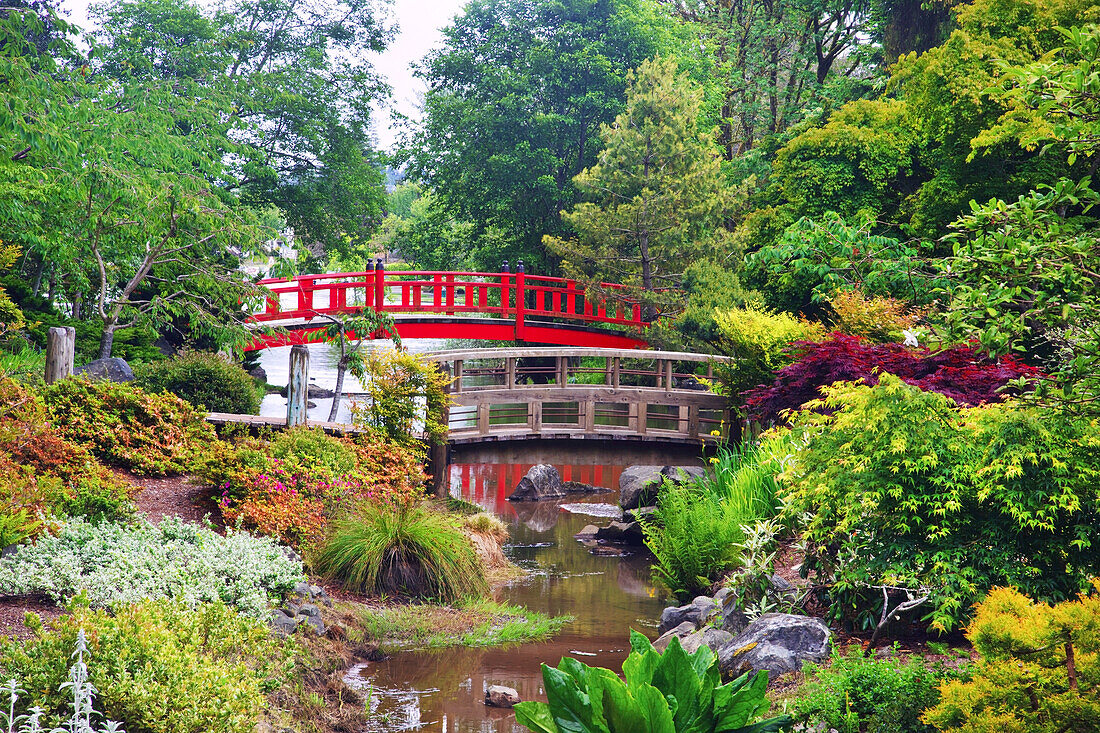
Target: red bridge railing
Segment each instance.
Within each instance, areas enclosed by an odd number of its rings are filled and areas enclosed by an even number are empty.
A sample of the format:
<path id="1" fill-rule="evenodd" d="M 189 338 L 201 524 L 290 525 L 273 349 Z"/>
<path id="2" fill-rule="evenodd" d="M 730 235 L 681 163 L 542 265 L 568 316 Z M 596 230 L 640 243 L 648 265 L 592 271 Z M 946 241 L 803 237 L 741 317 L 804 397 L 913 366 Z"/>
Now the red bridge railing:
<path id="1" fill-rule="evenodd" d="M 598 325 L 602 324 L 639 330 L 645 326 L 640 305 L 627 298 L 597 301 L 586 296 L 583 285 L 571 279 L 524 274 L 521 262 L 516 272 L 487 273 L 448 271 L 386 271 L 379 260 L 375 269 L 362 272 L 308 275 L 285 279 L 266 279 L 259 282 L 272 292 L 263 310 L 252 317 L 257 322 L 310 320 L 324 314 L 354 314 L 365 307 L 394 314 L 421 313 L 448 315 L 470 314 L 514 320 L 515 338 L 522 341 L 525 318 Z M 612 293 L 625 290 L 621 285 L 605 284 L 601 288 Z"/>

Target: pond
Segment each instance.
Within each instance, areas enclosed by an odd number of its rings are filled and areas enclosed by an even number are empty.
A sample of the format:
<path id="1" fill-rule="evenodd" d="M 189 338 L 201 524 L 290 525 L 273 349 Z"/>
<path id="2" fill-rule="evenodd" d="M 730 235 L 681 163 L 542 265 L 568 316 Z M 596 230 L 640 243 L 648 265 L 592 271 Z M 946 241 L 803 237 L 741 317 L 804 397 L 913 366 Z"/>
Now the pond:
<path id="1" fill-rule="evenodd" d="M 484 706 L 484 689 L 496 683 L 515 688 L 524 700 L 544 699 L 540 663 L 555 665 L 566 654 L 587 663 L 619 670 L 628 652 L 629 629 L 633 628 L 655 638 L 658 617 L 666 604 L 661 590 L 651 582 L 650 557 L 642 549 L 619 556 L 593 555 L 572 536 L 587 524 L 606 524 L 609 515 L 617 516 L 618 491 L 570 499 L 566 502 L 510 503 L 505 498 L 534 463 L 556 464 L 563 478 L 616 489 L 622 469 L 633 464 L 690 464 L 699 462 L 691 453 L 607 445 L 586 447 L 573 444 L 533 443 L 507 448 L 470 448 L 456 454 L 450 469 L 451 492 L 491 511 L 508 523 L 511 538 L 504 551 L 529 573 L 496 591 L 496 599 L 553 615 L 571 614 L 576 619 L 551 641 L 490 649 L 457 648 L 448 650 L 397 652 L 384 661 L 357 665 L 345 679 L 370 696 L 370 715 L 364 731 L 411 731 L 501 733 L 524 731 L 509 711 Z"/>

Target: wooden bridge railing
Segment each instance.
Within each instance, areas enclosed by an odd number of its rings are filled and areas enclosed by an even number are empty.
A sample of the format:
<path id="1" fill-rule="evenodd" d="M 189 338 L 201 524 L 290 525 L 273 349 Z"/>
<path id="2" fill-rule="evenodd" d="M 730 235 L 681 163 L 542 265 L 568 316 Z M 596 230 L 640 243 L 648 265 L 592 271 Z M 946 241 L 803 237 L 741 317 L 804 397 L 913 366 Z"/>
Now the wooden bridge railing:
<path id="1" fill-rule="evenodd" d="M 713 364 L 725 358 L 691 353 L 618 349 L 532 348 L 526 349 L 491 349 L 432 352 L 427 357 L 444 365 L 453 378 L 451 389 L 452 406 L 447 417 L 453 442 L 520 438 L 581 437 L 700 442 L 728 437 L 730 418 L 726 399 L 710 391 L 706 381 L 712 374 Z"/>
<path id="2" fill-rule="evenodd" d="M 530 318 L 615 326 L 638 330 L 645 326 L 641 306 L 625 296 L 625 288 L 614 284 L 600 285 L 607 293 L 624 292 L 623 298 L 596 300 L 586 296 L 584 287 L 574 280 L 525 274 L 521 260 L 515 273 L 506 270 L 496 273 L 434 271 L 386 271 L 380 259 L 373 268 L 362 272 L 308 275 L 287 279 L 269 279 L 259 282 L 274 294 L 252 318 L 259 323 L 317 318 L 321 314 L 355 313 L 366 307 L 393 314 L 426 313 L 445 315 L 469 314 L 514 319 L 517 340 L 522 340 L 524 320 Z"/>

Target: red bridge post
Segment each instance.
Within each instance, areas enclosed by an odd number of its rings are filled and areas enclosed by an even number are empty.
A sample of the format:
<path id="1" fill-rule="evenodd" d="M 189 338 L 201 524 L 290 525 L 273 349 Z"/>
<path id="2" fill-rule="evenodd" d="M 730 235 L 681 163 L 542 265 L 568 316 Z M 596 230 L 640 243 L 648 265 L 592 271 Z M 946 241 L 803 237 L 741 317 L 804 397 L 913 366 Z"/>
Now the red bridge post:
<path id="1" fill-rule="evenodd" d="M 516 315 L 515 322 L 515 338 L 518 342 L 523 340 L 524 324 L 525 296 L 524 280 L 525 276 L 524 265 L 522 259 L 517 261 L 517 269 L 515 277 L 515 311 Z"/>
<path id="2" fill-rule="evenodd" d="M 384 309 L 385 303 L 385 296 L 384 292 L 385 282 L 385 272 L 383 260 L 379 257 L 376 262 L 374 279 L 375 293 L 374 301 L 376 310 L 381 313 Z"/>

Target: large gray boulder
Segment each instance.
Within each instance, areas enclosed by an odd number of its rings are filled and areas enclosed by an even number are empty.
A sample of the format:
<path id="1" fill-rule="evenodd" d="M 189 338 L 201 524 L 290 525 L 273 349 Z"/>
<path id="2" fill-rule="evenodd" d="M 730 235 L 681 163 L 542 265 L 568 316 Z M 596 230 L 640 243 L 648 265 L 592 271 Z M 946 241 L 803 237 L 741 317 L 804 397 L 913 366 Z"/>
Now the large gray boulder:
<path id="1" fill-rule="evenodd" d="M 484 704 L 488 706 L 500 708 L 510 708 L 519 703 L 521 699 L 518 692 L 513 688 L 501 685 L 490 685 L 485 692 Z"/>
<path id="2" fill-rule="evenodd" d="M 135 378 L 132 370 L 124 359 L 117 357 L 102 359 L 97 359 L 73 370 L 76 375 L 84 375 L 93 381 L 130 382 Z"/>
<path id="3" fill-rule="evenodd" d="M 820 663 L 828 659 L 831 651 L 831 634 L 829 628 L 821 619 L 798 615 L 770 613 L 761 615 L 732 640 L 718 650 L 719 665 L 724 675 L 735 676 L 752 671 L 767 671 L 772 679 L 779 675 L 800 670 L 805 661 Z"/>
<path id="4" fill-rule="evenodd" d="M 655 650 L 661 652 L 665 651 L 673 638 L 683 639 L 696 632 L 697 628 L 696 625 L 689 621 L 684 621 L 677 626 L 662 633 L 652 644 Z"/>
<path id="5" fill-rule="evenodd" d="M 659 491 L 666 478 L 673 484 L 701 477 L 706 474 L 702 467 L 694 466 L 666 466 L 631 466 L 625 469 L 620 476 L 620 505 L 625 511 L 656 505 Z"/>
<path id="6" fill-rule="evenodd" d="M 536 501 L 561 498 L 567 495 L 565 487 L 558 471 L 554 466 L 546 464 L 539 464 L 532 467 L 520 481 L 511 495 L 506 498 L 510 501 Z"/>

